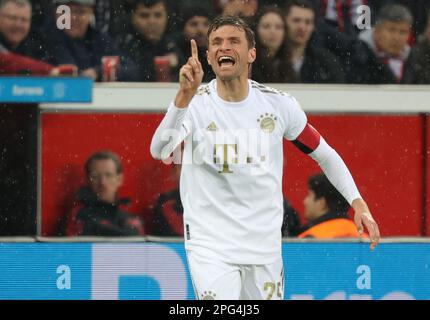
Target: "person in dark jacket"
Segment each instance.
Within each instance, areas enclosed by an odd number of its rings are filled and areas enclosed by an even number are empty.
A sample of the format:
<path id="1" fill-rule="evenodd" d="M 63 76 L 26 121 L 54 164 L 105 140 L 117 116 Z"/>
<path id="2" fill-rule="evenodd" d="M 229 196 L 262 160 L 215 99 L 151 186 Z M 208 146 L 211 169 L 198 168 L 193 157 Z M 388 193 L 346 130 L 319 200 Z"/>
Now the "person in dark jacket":
<path id="1" fill-rule="evenodd" d="M 181 164 L 174 164 L 172 171 L 171 178 L 177 186 L 173 190 L 160 194 L 154 207 L 154 213 L 151 231 L 151 235 L 161 236 L 180 237 L 184 237 L 183 216 L 183 208 L 179 191 L 179 184 L 181 169 Z"/>
<path id="2" fill-rule="evenodd" d="M 208 63 L 206 58 L 207 42 L 207 32 L 213 15 L 204 7 L 200 7 L 190 7 L 185 9 L 182 15 L 183 31 L 179 34 L 177 44 L 179 51 L 179 65 L 184 65 L 187 61 L 191 54 L 190 40 L 193 39 L 197 41 L 198 51 L 204 74 L 202 82 L 208 82 L 215 78 L 215 76 L 211 67 Z"/>
<path id="3" fill-rule="evenodd" d="M 65 4 L 69 6 L 71 11 L 71 27 L 63 29 L 57 28 L 55 19 L 48 20 L 44 28 L 52 54 L 50 62 L 57 65 L 62 64 L 69 64 L 77 66 L 80 75 L 89 77 L 96 81 L 103 81 L 103 57 L 111 56 L 115 56 L 120 58 L 115 80 L 122 81 L 135 81 L 137 78 L 137 69 L 132 60 L 120 52 L 114 42 L 107 33 L 104 33 L 92 27 L 91 23 L 94 13 L 94 8 L 95 0 L 56 0 L 55 4 Z"/>
<path id="4" fill-rule="evenodd" d="M 237 16 L 242 18 L 248 25 L 252 25 L 255 17 L 259 9 L 259 3 L 262 1 L 254 0 L 245 0 L 247 1 L 239 0 L 212 0 L 217 10 L 219 10 L 221 15 L 226 16 Z"/>
<path id="5" fill-rule="evenodd" d="M 356 23 L 361 13 L 360 7 L 364 5 L 368 5 L 368 0 L 350 0 L 346 1 L 340 0 L 322 0 L 318 1 L 312 0 L 314 6 L 320 14 L 323 21 L 328 25 L 342 33 L 349 35 L 354 36 L 360 31 L 358 28 Z"/>
<path id="6" fill-rule="evenodd" d="M 175 189 L 161 194 L 157 200 L 154 210 L 154 219 L 153 219 L 151 235 L 163 236 L 176 237 L 184 237 L 183 218 L 183 208 L 182 203 L 180 197 L 179 189 Z"/>
<path id="7" fill-rule="evenodd" d="M 407 8 L 399 5 L 389 5 L 382 8 L 375 25 L 372 29 L 363 31 L 359 36 L 359 40 L 354 43 L 351 50 L 350 58 L 346 65 L 349 69 L 347 83 L 364 84 L 400 84 L 405 82 L 405 75 L 410 65 L 409 61 L 411 49 L 408 43 L 411 31 L 411 27 L 413 19 L 411 14 Z"/>
<path id="8" fill-rule="evenodd" d="M 161 81 L 166 82 L 177 80 L 178 68 L 178 52 L 174 38 L 166 33 L 168 21 L 168 8 L 165 0 L 137 0 L 133 9 L 129 25 L 128 30 L 117 38 L 117 43 L 120 49 L 133 59 L 138 67 L 138 81 L 147 82 L 154 82 Z M 156 61 L 156 57 L 161 57 L 163 58 Z M 163 65 L 155 65 L 160 61 Z"/>
<path id="9" fill-rule="evenodd" d="M 304 83 L 345 83 L 345 76 L 338 59 L 328 51 L 311 43 L 311 39 L 315 29 L 315 12 L 313 7 L 307 0 L 292 0 L 285 9 L 285 18 L 287 30 L 287 39 L 289 48 L 290 60 L 294 74 L 295 82 Z"/>
<path id="10" fill-rule="evenodd" d="M 109 151 L 101 151 L 92 155 L 87 161 L 85 165 L 85 170 L 89 186 L 85 186 L 80 189 L 77 196 L 80 206 L 75 208 L 67 218 L 65 234 L 68 236 L 136 236 L 144 234 L 143 223 L 139 217 L 123 211 L 120 207 L 129 203 L 129 199 L 118 199 L 118 190 L 123 182 L 123 172 L 121 163 L 117 155 Z"/>
<path id="11" fill-rule="evenodd" d="M 404 82 L 408 84 L 430 84 L 430 9 L 428 13 L 428 18 L 427 27 L 422 35 L 419 36 L 417 43 L 412 50 L 411 55 L 409 61 L 410 68 L 406 70 Z"/>

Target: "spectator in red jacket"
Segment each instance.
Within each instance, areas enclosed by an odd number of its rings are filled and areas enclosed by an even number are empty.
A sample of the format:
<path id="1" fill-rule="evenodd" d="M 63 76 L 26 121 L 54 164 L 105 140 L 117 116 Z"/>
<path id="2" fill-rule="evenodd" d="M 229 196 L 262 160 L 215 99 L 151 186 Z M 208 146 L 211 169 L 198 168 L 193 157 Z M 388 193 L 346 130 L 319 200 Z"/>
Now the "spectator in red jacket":
<path id="1" fill-rule="evenodd" d="M 55 74 L 59 72 L 54 66 L 44 62 L 49 59 L 49 51 L 41 35 L 31 30 L 32 7 L 28 0 L 0 0 L 0 74 L 19 74 L 28 75 L 33 74 L 42 75 Z"/>
<path id="2" fill-rule="evenodd" d="M 58 68 L 56 68 L 50 64 L 24 56 L 12 53 L 0 44 L 0 75 L 13 75 L 22 74 L 45 75 L 56 75 L 59 73 Z"/>

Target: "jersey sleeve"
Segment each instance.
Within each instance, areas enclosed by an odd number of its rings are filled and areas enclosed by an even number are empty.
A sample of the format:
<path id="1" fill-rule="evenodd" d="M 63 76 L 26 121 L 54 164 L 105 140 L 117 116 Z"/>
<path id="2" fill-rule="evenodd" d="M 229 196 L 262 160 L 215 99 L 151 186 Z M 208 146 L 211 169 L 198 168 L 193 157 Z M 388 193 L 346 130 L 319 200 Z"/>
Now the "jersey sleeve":
<path id="1" fill-rule="evenodd" d="M 361 197 L 357 187 L 351 174 L 345 163 L 336 151 L 330 147 L 317 130 L 307 122 L 307 117 L 297 101 L 294 97 L 289 96 L 285 108 L 282 108 L 284 120 L 286 124 L 285 127 L 284 137 L 289 140 L 304 153 L 309 155 L 312 159 L 316 161 L 329 180 L 350 204 L 356 199 Z"/>
<path id="2" fill-rule="evenodd" d="M 193 123 L 191 115 L 191 111 L 193 100 L 187 108 L 179 108 L 175 106 L 173 101 L 169 106 L 167 111 L 163 119 L 155 132 L 151 142 L 150 151 L 153 158 L 163 160 L 167 159 L 172 153 L 193 130 Z"/>
<path id="3" fill-rule="evenodd" d="M 316 161 L 329 180 L 333 185 L 343 196 L 348 202 L 350 206 L 355 199 L 362 198 L 351 174 L 348 168 L 338 153 L 331 147 L 326 142 L 323 137 L 320 137 L 320 142 L 317 148 L 308 155 Z"/>
<path id="4" fill-rule="evenodd" d="M 283 96 L 282 104 L 280 107 L 281 111 L 281 115 L 285 124 L 284 133 L 284 138 L 291 141 L 295 140 L 298 137 L 305 127 L 307 123 L 307 119 L 306 115 L 298 102 L 294 97 L 290 96 Z"/>

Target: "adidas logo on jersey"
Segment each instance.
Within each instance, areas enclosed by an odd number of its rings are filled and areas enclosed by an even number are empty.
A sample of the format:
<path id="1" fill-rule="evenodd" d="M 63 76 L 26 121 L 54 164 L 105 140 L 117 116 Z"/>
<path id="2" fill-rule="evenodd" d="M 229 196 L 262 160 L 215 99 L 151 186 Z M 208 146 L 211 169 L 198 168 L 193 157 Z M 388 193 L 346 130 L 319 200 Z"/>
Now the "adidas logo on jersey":
<path id="1" fill-rule="evenodd" d="M 215 123 L 213 122 L 212 121 L 206 129 L 209 131 L 217 131 L 218 129 Z"/>

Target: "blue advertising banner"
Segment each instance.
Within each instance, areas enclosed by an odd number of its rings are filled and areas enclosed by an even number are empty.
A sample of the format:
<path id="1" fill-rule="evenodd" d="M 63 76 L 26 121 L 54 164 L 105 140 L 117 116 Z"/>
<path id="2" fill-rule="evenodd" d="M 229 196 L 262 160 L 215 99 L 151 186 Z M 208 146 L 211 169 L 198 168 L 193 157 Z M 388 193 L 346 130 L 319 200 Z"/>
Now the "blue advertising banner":
<path id="1" fill-rule="evenodd" d="M 320 300 L 324 299 L 347 300 L 376 300 L 385 299 L 389 300 L 400 299 L 430 299 L 430 245 L 426 243 L 391 243 L 380 244 L 373 252 L 369 248 L 369 244 L 363 243 L 314 243 L 300 244 L 284 244 L 283 255 L 285 270 L 285 299 L 311 299 Z"/>
<path id="2" fill-rule="evenodd" d="M 92 244 L 74 244 L 10 243 L 2 243 L 0 246 L 0 299 L 30 299 L 34 300 L 39 299 L 78 299 L 82 300 L 91 298 L 91 280 L 92 274 L 91 270 L 92 248 Z"/>
<path id="3" fill-rule="evenodd" d="M 92 243 L 85 244 L 79 243 L 1 243 L 0 248 L 0 299 L 75 299 L 122 300 L 195 299 L 193 288 L 188 269 L 184 246 L 180 243 Z M 430 299 L 430 245 L 425 243 L 388 243 L 380 244 L 375 251 L 370 251 L 368 243 L 289 243 L 283 245 L 283 257 L 285 268 L 285 299 L 331 299 L 342 300 L 365 299 Z"/>
<path id="4" fill-rule="evenodd" d="M 81 103 L 92 102 L 92 97 L 93 81 L 89 78 L 46 77 L 0 77 L 0 102 L 17 103 L 61 103 L 59 102 Z"/>

